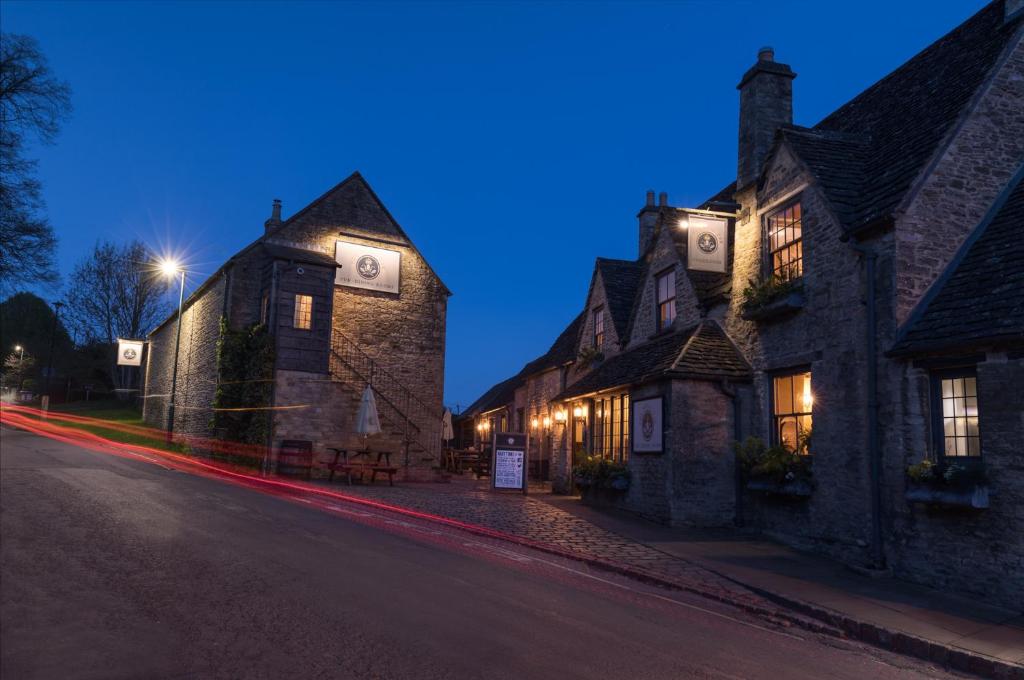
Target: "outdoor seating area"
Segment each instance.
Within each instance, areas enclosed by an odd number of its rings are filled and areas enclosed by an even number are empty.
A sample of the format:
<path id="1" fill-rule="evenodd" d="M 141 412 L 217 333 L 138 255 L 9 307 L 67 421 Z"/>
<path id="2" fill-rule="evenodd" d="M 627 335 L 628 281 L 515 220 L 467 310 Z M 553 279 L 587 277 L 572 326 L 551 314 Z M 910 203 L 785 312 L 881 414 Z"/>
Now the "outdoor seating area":
<path id="1" fill-rule="evenodd" d="M 460 475 L 466 472 L 472 472 L 477 479 L 490 475 L 490 468 L 491 458 L 489 449 L 485 448 L 482 450 L 475 447 L 471 447 L 464 449 L 445 449 L 445 471 Z"/>
<path id="2" fill-rule="evenodd" d="M 348 485 L 352 486 L 353 476 L 361 482 L 365 481 L 365 475 L 369 473 L 369 484 L 375 483 L 378 474 L 387 475 L 389 486 L 394 486 L 393 479 L 398 467 L 391 464 L 391 451 L 371 451 L 370 449 L 350 450 L 338 447 L 327 447 L 336 454 L 331 462 L 324 465 L 329 470 L 328 481 L 332 483 L 337 472 L 345 475 Z"/>

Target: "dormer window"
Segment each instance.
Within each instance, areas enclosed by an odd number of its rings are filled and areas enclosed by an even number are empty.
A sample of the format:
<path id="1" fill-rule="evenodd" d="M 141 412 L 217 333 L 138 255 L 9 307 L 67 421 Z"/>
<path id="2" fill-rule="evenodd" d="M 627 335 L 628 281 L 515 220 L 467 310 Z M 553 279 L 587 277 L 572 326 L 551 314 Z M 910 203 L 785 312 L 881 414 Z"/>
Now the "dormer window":
<path id="1" fill-rule="evenodd" d="M 796 201 L 774 211 L 765 218 L 765 226 L 768 262 L 771 276 L 787 281 L 800 278 L 803 272 L 802 259 L 802 211 L 800 202 Z"/>
<path id="2" fill-rule="evenodd" d="M 594 310 L 593 315 L 594 341 L 594 347 L 599 350 L 603 347 L 604 339 L 604 309 L 603 306 Z"/>
<path id="3" fill-rule="evenodd" d="M 676 296 L 675 273 L 674 269 L 669 269 L 656 276 L 657 331 L 670 327 L 676 316 L 676 309 L 675 300 Z"/>

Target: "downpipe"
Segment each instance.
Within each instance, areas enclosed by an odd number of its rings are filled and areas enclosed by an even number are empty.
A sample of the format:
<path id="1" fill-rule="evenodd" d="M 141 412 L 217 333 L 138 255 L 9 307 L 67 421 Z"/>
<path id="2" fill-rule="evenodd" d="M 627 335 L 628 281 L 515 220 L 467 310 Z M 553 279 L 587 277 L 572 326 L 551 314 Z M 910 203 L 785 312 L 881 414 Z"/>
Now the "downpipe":
<path id="1" fill-rule="evenodd" d="M 870 488 L 872 532 L 871 558 L 873 567 L 880 570 L 886 568 L 886 564 L 883 541 L 881 495 L 881 451 L 879 431 L 879 406 L 877 390 L 877 322 L 876 299 L 876 270 L 877 254 L 874 250 L 859 243 L 854 237 L 850 242 L 851 248 L 861 256 L 865 269 L 866 305 L 866 328 L 865 345 L 867 361 L 868 450 L 869 454 Z"/>

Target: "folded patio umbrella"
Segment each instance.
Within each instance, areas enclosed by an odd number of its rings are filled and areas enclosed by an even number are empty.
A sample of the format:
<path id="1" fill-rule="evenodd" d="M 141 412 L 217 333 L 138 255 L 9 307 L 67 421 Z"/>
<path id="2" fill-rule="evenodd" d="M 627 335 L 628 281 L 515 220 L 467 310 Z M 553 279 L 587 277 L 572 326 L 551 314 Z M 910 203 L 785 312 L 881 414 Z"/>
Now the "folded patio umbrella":
<path id="1" fill-rule="evenodd" d="M 442 431 L 441 438 L 445 441 L 449 441 L 454 438 L 454 434 L 452 422 L 452 416 L 451 411 L 447 408 L 445 408 L 442 418 Z"/>
<path id="2" fill-rule="evenodd" d="M 374 394 L 371 387 L 368 384 L 363 393 L 357 416 L 356 425 L 356 432 L 365 436 L 382 432 L 377 409 Z"/>

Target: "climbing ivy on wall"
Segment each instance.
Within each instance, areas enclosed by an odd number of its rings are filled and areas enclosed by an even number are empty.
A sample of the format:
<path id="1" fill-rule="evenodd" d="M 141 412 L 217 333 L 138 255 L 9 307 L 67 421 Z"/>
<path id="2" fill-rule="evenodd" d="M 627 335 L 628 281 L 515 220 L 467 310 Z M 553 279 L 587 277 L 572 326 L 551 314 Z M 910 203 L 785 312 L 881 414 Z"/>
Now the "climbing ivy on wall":
<path id="1" fill-rule="evenodd" d="M 274 358 L 273 339 L 265 325 L 255 324 L 239 330 L 232 330 L 223 316 L 220 322 L 220 336 L 217 347 L 218 385 L 214 400 L 214 409 L 249 409 L 270 406 L 271 400 Z M 236 411 L 214 410 L 213 426 L 218 435 L 227 440 L 242 443 L 263 445 L 266 441 L 270 425 L 270 410 L 242 410 Z"/>

